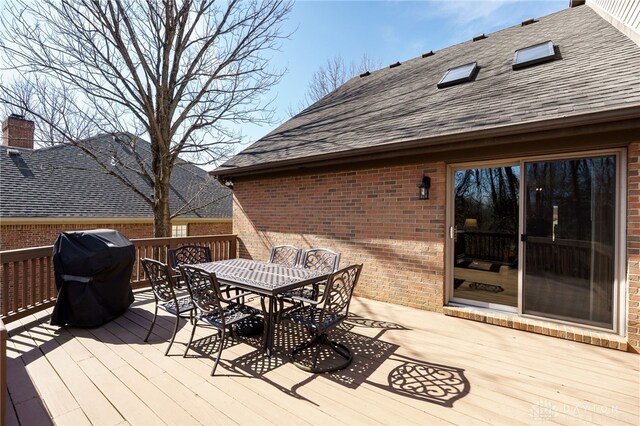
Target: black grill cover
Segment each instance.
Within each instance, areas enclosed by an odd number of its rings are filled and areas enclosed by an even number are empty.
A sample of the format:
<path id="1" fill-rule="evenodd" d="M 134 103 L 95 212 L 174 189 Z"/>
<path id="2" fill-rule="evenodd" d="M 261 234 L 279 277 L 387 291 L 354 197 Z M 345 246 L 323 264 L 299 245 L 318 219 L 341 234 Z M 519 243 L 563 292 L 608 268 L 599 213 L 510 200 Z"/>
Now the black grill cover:
<path id="1" fill-rule="evenodd" d="M 132 270 L 135 260 L 135 250 L 133 244 L 125 237 L 117 231 L 108 229 L 99 229 L 89 231 L 63 232 L 58 236 L 53 249 L 53 260 L 56 284 L 58 295 L 51 319 L 51 324 L 62 326 L 66 324 L 73 326 L 96 327 L 110 321 L 125 312 L 134 300 L 130 282 Z"/>

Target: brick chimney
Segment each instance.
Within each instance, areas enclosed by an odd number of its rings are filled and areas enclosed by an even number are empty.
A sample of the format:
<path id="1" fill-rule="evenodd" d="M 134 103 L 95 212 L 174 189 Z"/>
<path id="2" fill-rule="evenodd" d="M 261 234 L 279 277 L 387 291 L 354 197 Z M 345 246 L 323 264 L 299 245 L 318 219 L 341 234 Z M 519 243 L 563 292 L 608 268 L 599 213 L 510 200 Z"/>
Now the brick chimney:
<path id="1" fill-rule="evenodd" d="M 24 116 L 16 114 L 12 114 L 2 123 L 3 141 L 3 145 L 11 147 L 33 149 L 34 147 L 34 130 L 35 126 L 33 121 L 25 119 Z"/>

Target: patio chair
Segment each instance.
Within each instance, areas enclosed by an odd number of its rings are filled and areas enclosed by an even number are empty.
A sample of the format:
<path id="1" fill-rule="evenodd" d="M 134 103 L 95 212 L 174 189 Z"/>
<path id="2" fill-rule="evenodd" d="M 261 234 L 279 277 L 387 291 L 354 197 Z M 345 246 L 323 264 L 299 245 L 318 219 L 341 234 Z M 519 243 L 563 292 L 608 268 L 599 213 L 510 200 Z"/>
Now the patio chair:
<path id="1" fill-rule="evenodd" d="M 177 285 L 179 288 L 183 282 L 183 278 L 179 272 L 178 265 L 183 264 L 196 264 L 200 263 L 211 262 L 212 258 L 210 248 L 206 246 L 190 245 L 187 245 L 168 250 L 168 254 L 169 264 L 177 275 L 175 276 Z"/>
<path id="2" fill-rule="evenodd" d="M 174 288 L 174 280 L 171 269 L 165 264 L 152 259 L 144 258 L 140 260 L 142 264 L 147 278 L 152 288 L 155 300 L 155 307 L 153 320 L 144 341 L 147 342 L 154 326 L 159 308 L 175 316 L 175 323 L 174 330 L 165 354 L 167 355 L 174 341 L 178 329 L 179 319 L 188 313 L 190 321 L 193 319 L 194 307 L 189 296 L 177 297 Z"/>
<path id="3" fill-rule="evenodd" d="M 257 315 L 259 311 L 246 305 L 236 302 L 249 293 L 244 292 L 228 298 L 224 297 L 221 291 L 220 286 L 215 274 L 194 266 L 184 265 L 179 265 L 181 273 L 185 278 L 188 291 L 197 311 L 190 338 L 183 356 L 186 357 L 193 340 L 198 321 L 202 321 L 218 330 L 219 340 L 219 346 L 214 365 L 211 372 L 212 377 L 218 365 L 225 342 L 228 329 L 231 333 L 235 324 Z"/>
<path id="4" fill-rule="evenodd" d="M 299 307 L 283 314 L 283 320 L 306 327 L 312 338 L 294 348 L 290 355 L 290 359 L 298 368 L 315 373 L 334 371 L 344 368 L 349 365 L 352 360 L 351 350 L 344 345 L 329 339 L 328 333 L 339 325 L 347 318 L 351 299 L 362 269 L 362 265 L 351 265 L 332 274 L 327 281 L 325 292 L 319 300 L 296 298 L 304 303 Z M 346 360 L 342 363 L 325 368 L 318 368 L 318 359 L 323 345 Z M 316 350 L 310 366 L 300 362 L 297 358 L 300 353 L 315 346 Z"/>
<path id="5" fill-rule="evenodd" d="M 288 245 L 281 245 L 279 246 L 273 246 L 271 249 L 268 263 L 272 263 L 290 267 L 296 267 L 301 257 L 302 250 L 294 246 Z"/>
<path id="6" fill-rule="evenodd" d="M 338 270 L 341 254 L 325 248 L 313 248 L 303 252 L 301 260 L 298 266 L 304 268 L 329 273 Z M 281 300 L 296 304 L 293 297 L 316 300 L 320 294 L 320 289 L 326 282 L 318 282 L 309 287 L 305 287 L 292 290 L 283 294 Z M 282 310 L 282 302 L 281 307 Z"/>
<path id="7" fill-rule="evenodd" d="M 270 253 L 268 262 L 289 267 L 297 267 L 303 255 L 303 250 L 291 245 L 280 245 L 278 246 L 272 246 Z M 279 306 L 281 311 L 284 305 L 283 298 L 285 295 L 278 297 Z M 260 300 L 263 311 L 266 311 L 264 296 Z"/>

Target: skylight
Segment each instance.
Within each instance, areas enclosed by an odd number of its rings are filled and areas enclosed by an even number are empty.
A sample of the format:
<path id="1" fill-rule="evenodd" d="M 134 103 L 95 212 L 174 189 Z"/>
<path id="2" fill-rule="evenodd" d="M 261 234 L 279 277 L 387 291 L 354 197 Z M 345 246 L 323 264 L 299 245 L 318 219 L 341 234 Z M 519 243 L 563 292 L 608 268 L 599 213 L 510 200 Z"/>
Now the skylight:
<path id="1" fill-rule="evenodd" d="M 473 62 L 468 64 L 449 69 L 444 75 L 437 85 L 438 88 L 443 88 L 451 86 L 472 80 L 474 77 L 478 68 L 477 66 L 477 62 Z"/>
<path id="2" fill-rule="evenodd" d="M 522 49 L 516 50 L 513 61 L 512 67 L 514 70 L 525 67 L 553 60 L 555 57 L 553 42 L 548 41 L 543 43 L 538 44 Z"/>

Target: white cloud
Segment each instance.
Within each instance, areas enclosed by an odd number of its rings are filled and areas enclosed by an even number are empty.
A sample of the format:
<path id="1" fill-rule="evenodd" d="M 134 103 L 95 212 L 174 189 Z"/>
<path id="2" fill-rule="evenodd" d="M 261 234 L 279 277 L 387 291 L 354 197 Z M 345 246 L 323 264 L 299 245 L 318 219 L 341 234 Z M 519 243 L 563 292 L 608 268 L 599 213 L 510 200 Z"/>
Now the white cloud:
<path id="1" fill-rule="evenodd" d="M 507 27 L 518 24 L 520 20 L 535 17 L 539 17 L 568 6 L 566 0 L 424 0 L 422 1 L 398 2 L 397 4 L 405 6 L 405 15 L 410 19 L 433 23 L 441 23 L 446 25 L 449 37 L 444 37 L 440 40 L 445 46 L 465 40 L 482 33 L 488 34 Z"/>
<path id="2" fill-rule="evenodd" d="M 435 8 L 434 13 L 440 16 L 444 19 L 449 19 L 457 26 L 467 26 L 484 21 L 490 21 L 494 26 L 509 16 L 509 12 L 507 10 L 507 6 L 513 4 L 513 1 L 502 0 L 486 1 L 478 0 L 476 1 L 438 1 L 430 2 Z"/>

